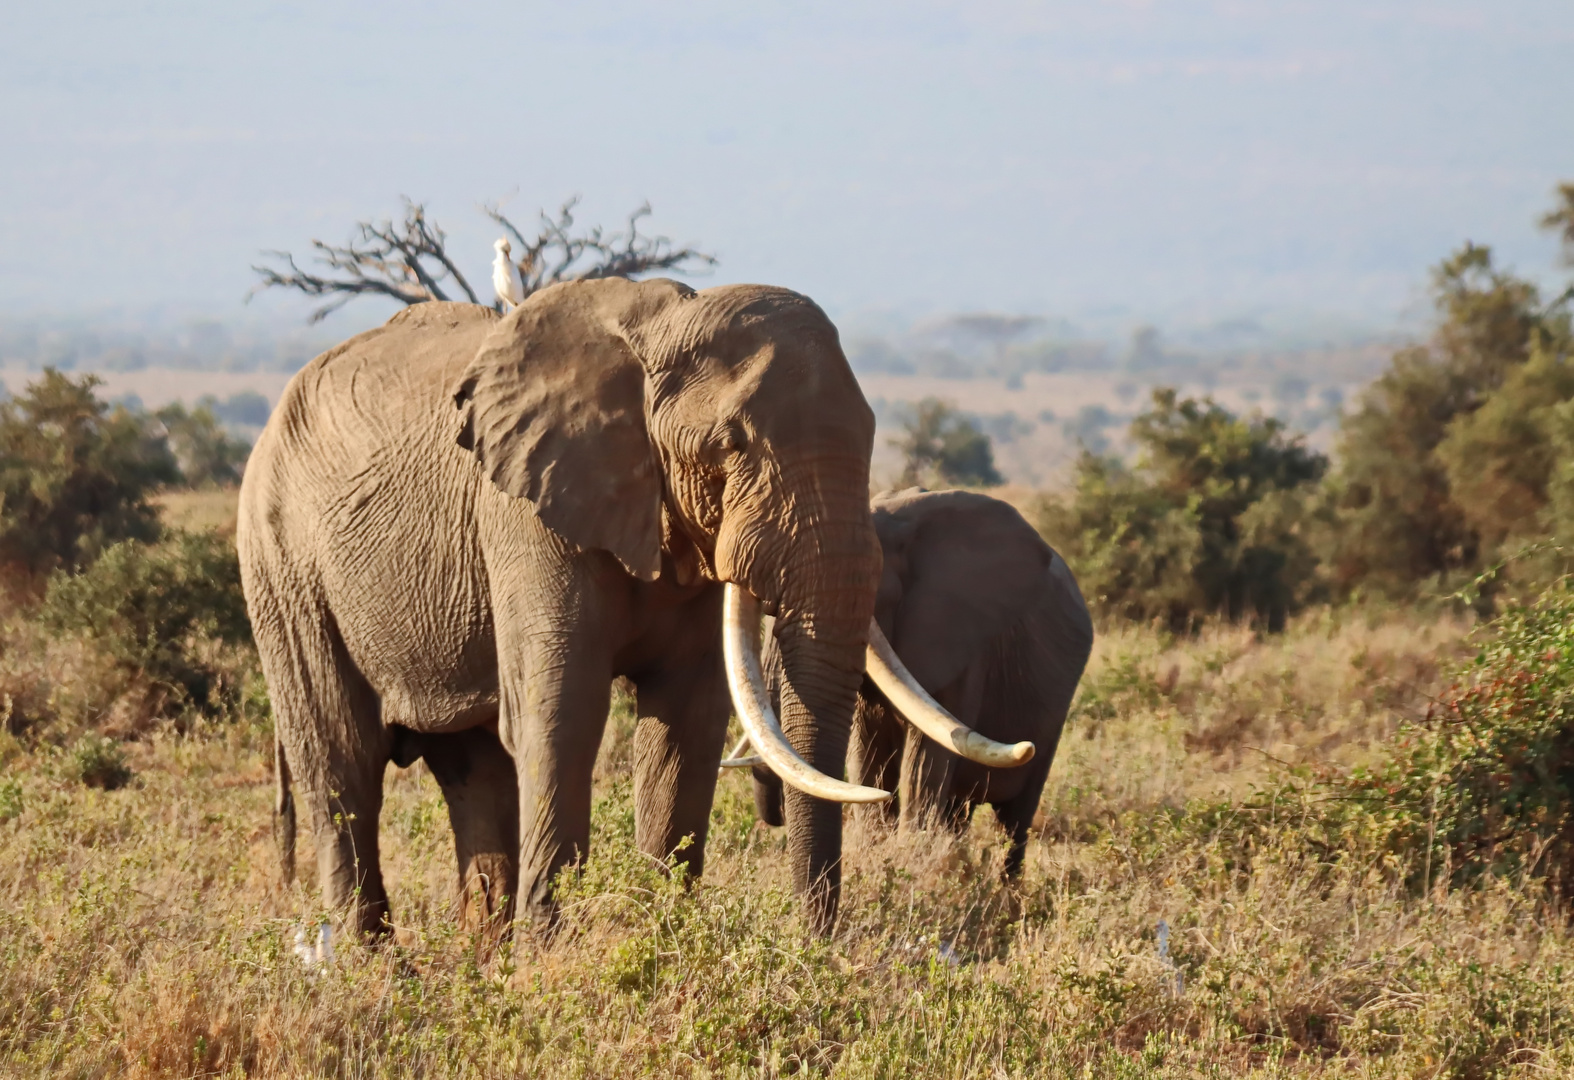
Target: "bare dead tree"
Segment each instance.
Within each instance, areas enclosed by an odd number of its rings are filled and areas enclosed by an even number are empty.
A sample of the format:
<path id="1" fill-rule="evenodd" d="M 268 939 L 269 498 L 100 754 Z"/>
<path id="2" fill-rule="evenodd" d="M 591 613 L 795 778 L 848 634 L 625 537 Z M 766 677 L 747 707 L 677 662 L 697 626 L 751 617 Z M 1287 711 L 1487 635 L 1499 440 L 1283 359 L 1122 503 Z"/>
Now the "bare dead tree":
<path id="1" fill-rule="evenodd" d="M 339 246 L 312 239 L 313 258 L 324 270 L 316 273 L 301 268 L 289 252 L 267 250 L 263 255 L 282 264 L 252 266 L 261 279 L 248 297 L 269 288 L 284 288 L 331 300 L 312 312 L 309 321 L 315 323 L 360 295 L 382 295 L 408 305 L 437 300 L 461 299 L 482 303 L 446 249 L 447 234 L 428 217 L 425 206 L 405 198 L 403 221 L 357 222 L 350 242 Z M 538 236 L 528 240 L 495 204 L 483 207 L 485 213 L 508 232 L 523 253 L 518 261 L 525 296 L 559 281 L 620 276 L 629 278 L 661 270 L 682 270 L 717 264 L 713 256 L 689 247 L 675 248 L 667 237 L 640 235 L 637 223 L 652 212 L 647 202 L 629 216 L 627 231 L 607 234 L 598 226 L 579 236 L 573 233 L 576 197 L 565 202 L 554 219 L 542 211 Z M 443 286 L 448 283 L 464 295 L 451 297 Z"/>
<path id="2" fill-rule="evenodd" d="M 653 212 L 648 201 L 629 215 L 627 231 L 605 235 L 598 225 L 582 236 L 575 236 L 573 211 L 579 201 L 577 196 L 565 202 L 554 219 L 541 211 L 537 236 L 530 240 L 493 203 L 483 207 L 485 214 L 508 232 L 522 252 L 517 261 L 525 296 L 561 281 L 616 277 L 634 277 L 662 270 L 684 270 L 717 264 L 716 257 L 689 247 L 674 248 L 668 237 L 640 235 L 638 223 Z"/>
<path id="3" fill-rule="evenodd" d="M 407 305 L 429 301 L 451 299 L 439 283 L 452 280 L 470 302 L 480 303 L 476 294 L 446 251 L 446 233 L 427 217 L 425 206 L 404 198 L 405 212 L 403 221 L 357 222 L 354 236 L 346 245 L 332 245 L 316 239 L 311 241 L 316 262 L 327 268 L 328 274 L 315 274 L 302 269 L 289 252 L 267 251 L 263 255 L 285 262 L 282 268 L 255 265 L 251 268 L 262 278 L 251 295 L 268 288 L 294 289 L 310 296 L 329 296 L 335 298 L 312 312 L 309 322 L 316 323 L 357 296 L 370 294 L 390 297 Z"/>

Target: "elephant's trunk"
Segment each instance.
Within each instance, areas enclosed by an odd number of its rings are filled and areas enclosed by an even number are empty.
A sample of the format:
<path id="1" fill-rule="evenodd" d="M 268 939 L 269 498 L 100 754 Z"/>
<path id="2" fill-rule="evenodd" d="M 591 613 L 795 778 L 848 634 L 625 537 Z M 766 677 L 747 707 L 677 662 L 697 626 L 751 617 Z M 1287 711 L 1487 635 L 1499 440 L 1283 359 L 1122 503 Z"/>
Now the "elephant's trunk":
<path id="1" fill-rule="evenodd" d="M 800 625 L 777 620 L 776 634 L 782 658 L 781 721 L 784 734 L 802 757 L 818 771 L 833 777 L 843 777 L 856 695 L 863 676 L 863 641 L 812 636 Z M 806 899 L 809 922 L 815 933 L 828 934 L 835 923 L 841 879 L 842 804 L 816 798 L 790 785 L 784 790 L 784 806 L 795 890 Z"/>
<path id="2" fill-rule="evenodd" d="M 815 769 L 835 777 L 844 777 L 847 751 L 858 690 L 863 678 L 868 634 L 882 557 L 871 523 L 865 529 L 823 528 L 813 533 L 808 556 L 789 564 L 774 630 L 782 662 L 781 717 L 783 731 L 796 749 Z M 809 922 L 815 933 L 828 934 L 834 926 L 839 898 L 841 873 L 842 807 L 789 787 L 785 792 L 784 806 L 795 889 L 805 898 Z M 866 496 L 859 492 L 860 509 L 867 509 Z"/>
<path id="3" fill-rule="evenodd" d="M 827 788 L 798 782 L 814 772 L 836 781 L 845 776 L 845 759 L 881 566 L 881 553 L 869 509 L 867 491 L 867 446 L 861 456 L 844 461 L 826 459 L 783 466 L 771 481 L 772 501 L 783 508 L 775 520 L 737 514 L 724 520 L 715 551 L 718 575 L 760 600 L 774 617 L 774 631 L 782 662 L 780 729 L 802 769 L 789 762 L 785 772 L 768 755 L 776 750 L 755 740 L 755 747 L 788 785 L 784 807 L 796 890 L 807 899 L 810 925 L 819 933 L 829 933 L 834 923 L 839 892 L 842 814 L 840 802 L 884 798 L 884 793 L 851 785 Z"/>

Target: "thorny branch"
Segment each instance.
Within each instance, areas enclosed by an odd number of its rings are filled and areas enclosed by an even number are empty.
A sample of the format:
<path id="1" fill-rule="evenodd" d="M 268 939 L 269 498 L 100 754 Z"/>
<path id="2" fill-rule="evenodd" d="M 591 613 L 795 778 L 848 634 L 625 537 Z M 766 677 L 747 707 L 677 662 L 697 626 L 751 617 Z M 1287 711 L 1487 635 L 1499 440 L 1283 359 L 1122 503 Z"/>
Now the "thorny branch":
<path id="1" fill-rule="evenodd" d="M 270 287 L 294 289 L 312 296 L 330 296 L 335 298 L 312 313 L 309 322 L 318 322 L 358 295 L 381 294 L 408 304 L 451 299 L 439 283 L 451 280 L 471 303 L 481 302 L 446 251 L 446 233 L 427 218 L 425 206 L 405 199 L 404 221 L 358 222 L 354 237 L 343 247 L 313 239 L 314 260 L 328 269 L 330 274 L 315 274 L 301 268 L 289 252 L 269 251 L 264 255 L 284 261 L 284 267 L 252 266 L 262 279 L 251 295 Z"/>
<path id="2" fill-rule="evenodd" d="M 427 217 L 425 206 L 405 198 L 403 221 L 358 222 L 350 242 L 340 246 L 312 240 L 313 258 L 326 270 L 315 273 L 301 267 L 290 252 L 267 251 L 262 254 L 283 266 L 253 265 L 261 280 L 247 297 L 269 288 L 284 288 L 331 300 L 311 313 L 309 321 L 315 324 L 359 295 L 383 295 L 407 305 L 452 298 L 443 285 L 452 282 L 471 303 L 482 303 L 446 249 L 447 234 Z M 554 219 L 542 211 L 538 236 L 530 240 L 493 204 L 483 211 L 510 234 L 520 253 L 518 263 L 525 296 L 560 281 L 612 277 L 633 277 L 657 271 L 694 269 L 716 265 L 716 257 L 690 247 L 674 248 L 667 237 L 640 235 L 637 223 L 652 212 L 648 202 L 629 215 L 627 231 L 607 234 L 598 226 L 579 236 L 573 233 L 576 197 L 565 202 Z"/>
<path id="3" fill-rule="evenodd" d="M 485 214 L 507 231 L 521 252 L 517 260 L 525 296 L 561 281 L 616 277 L 631 277 L 662 270 L 680 270 L 717 265 L 716 257 L 689 247 L 673 249 L 669 237 L 639 235 L 638 223 L 653 212 L 647 201 L 629 215 L 627 231 L 605 235 L 599 225 L 580 237 L 573 235 L 573 212 L 579 200 L 577 196 L 563 203 L 555 219 L 541 211 L 538 236 L 529 240 L 503 213 L 498 204 L 484 206 Z M 593 259 L 587 264 L 580 262 L 588 255 Z"/>

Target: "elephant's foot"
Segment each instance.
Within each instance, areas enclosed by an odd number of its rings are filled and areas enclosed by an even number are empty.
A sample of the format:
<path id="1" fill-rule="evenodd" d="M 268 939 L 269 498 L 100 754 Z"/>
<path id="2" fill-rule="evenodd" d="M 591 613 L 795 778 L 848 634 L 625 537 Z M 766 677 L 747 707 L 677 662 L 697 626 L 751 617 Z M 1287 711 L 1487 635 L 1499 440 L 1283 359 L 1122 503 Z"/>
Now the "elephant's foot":
<path id="1" fill-rule="evenodd" d="M 356 932 L 362 941 L 368 944 L 379 944 L 392 935 L 393 929 L 390 910 L 386 895 L 372 898 L 356 898 L 347 913 L 346 928 Z"/>
<path id="2" fill-rule="evenodd" d="M 343 843 L 333 846 L 325 845 L 319 849 L 319 868 L 325 900 L 329 907 L 344 912 L 344 931 L 368 943 L 378 942 L 392 934 L 392 924 L 390 907 L 379 869 L 373 861 L 369 865 L 358 863 L 350 856 L 353 846 L 348 837 L 340 836 Z"/>

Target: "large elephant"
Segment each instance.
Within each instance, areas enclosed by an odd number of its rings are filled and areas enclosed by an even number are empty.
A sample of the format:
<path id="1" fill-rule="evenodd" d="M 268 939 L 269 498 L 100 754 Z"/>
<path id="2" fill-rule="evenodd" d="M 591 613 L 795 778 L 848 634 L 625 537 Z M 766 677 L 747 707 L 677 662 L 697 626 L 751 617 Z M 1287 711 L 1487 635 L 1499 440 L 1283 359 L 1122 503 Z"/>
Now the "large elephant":
<path id="1" fill-rule="evenodd" d="M 535 917 L 551 919 L 551 878 L 588 851 L 592 772 L 616 675 L 638 688 L 634 778 L 638 845 L 660 859 L 675 851 L 699 874 L 732 687 L 756 743 L 795 786 L 785 800 L 794 875 L 815 927 L 828 930 L 837 905 L 842 801 L 877 801 L 888 793 L 840 782 L 881 560 L 866 497 L 874 422 L 826 316 L 810 300 L 784 289 L 737 285 L 696 292 L 675 282 L 608 279 L 552 286 L 503 317 L 472 304 L 422 303 L 317 358 L 293 379 L 252 454 L 242 487 L 238 536 L 243 582 L 278 726 L 279 828 L 292 866 L 295 816 L 292 777 L 313 829 L 325 899 L 351 910 L 351 925 L 371 934 L 387 928 L 388 903 L 378 864 L 378 820 L 386 762 L 425 756 L 448 802 L 468 915 L 507 916 L 517 893 Z M 778 727 L 757 686 L 760 609 L 772 613 L 784 674 Z"/>
<path id="2" fill-rule="evenodd" d="M 1094 631 L 1084 599 L 1067 565 L 1009 503 L 966 491 L 925 492 L 917 489 L 877 497 L 872 509 L 884 556 L 875 619 L 909 672 L 961 723 L 997 740 L 1030 740 L 1039 751 L 1027 764 L 996 768 L 965 759 L 908 723 L 872 678 L 861 687 L 850 750 L 849 772 L 863 783 L 898 790 L 901 825 L 964 824 L 975 804 L 989 802 L 1012 840 L 1005 859 L 1008 875 L 1019 874 L 1029 831 L 1074 693 L 1090 653 Z M 782 824 L 781 781 L 767 766 L 754 766 L 756 805 L 763 821 Z M 785 685 L 782 657 L 768 650 L 765 662 L 769 687 Z"/>

